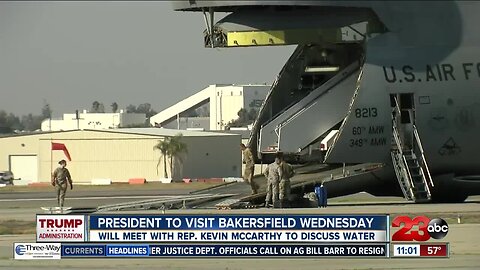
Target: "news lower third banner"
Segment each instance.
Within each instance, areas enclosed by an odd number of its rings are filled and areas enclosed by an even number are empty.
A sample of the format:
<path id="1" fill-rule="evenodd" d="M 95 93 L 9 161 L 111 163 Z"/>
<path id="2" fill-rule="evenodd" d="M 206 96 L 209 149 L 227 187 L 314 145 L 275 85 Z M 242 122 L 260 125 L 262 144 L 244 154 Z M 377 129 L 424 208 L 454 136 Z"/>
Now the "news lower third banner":
<path id="1" fill-rule="evenodd" d="M 89 242 L 162 242 L 181 243 L 204 242 L 225 243 L 248 242 L 254 243 L 263 242 L 280 242 L 284 243 L 301 242 L 327 243 L 336 242 L 360 243 L 385 242 L 389 241 L 388 231 L 389 227 L 387 215 L 364 215 L 360 216 L 346 215 L 323 216 L 319 215 L 214 215 L 210 216 L 200 215 L 92 215 L 89 219 Z"/>
<path id="2" fill-rule="evenodd" d="M 390 221 L 388 215 L 220 215 L 109 215 L 37 215 L 37 243 L 19 243 L 14 246 L 15 259 L 43 259 L 109 257 L 145 257 L 156 258 L 167 257 L 171 258 L 206 257 L 228 258 L 318 257 L 390 257 Z"/>

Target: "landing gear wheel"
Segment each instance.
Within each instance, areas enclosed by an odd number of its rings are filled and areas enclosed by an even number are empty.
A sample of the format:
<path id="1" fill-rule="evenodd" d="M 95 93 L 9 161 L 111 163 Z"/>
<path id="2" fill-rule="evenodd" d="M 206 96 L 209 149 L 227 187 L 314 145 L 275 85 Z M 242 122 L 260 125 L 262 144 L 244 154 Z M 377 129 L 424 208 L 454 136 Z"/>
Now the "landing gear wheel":
<path id="1" fill-rule="evenodd" d="M 467 198 L 469 196 L 463 193 L 451 193 L 456 191 L 450 191 L 450 193 L 444 192 L 440 192 L 434 193 L 432 195 L 432 202 L 437 203 L 459 203 L 464 202 Z"/>

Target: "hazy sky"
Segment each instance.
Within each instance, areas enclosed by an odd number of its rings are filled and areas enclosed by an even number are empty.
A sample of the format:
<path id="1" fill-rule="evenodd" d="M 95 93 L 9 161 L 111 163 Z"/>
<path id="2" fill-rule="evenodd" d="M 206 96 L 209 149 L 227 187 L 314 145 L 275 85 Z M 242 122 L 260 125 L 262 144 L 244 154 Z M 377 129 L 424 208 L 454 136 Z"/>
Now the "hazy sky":
<path id="1" fill-rule="evenodd" d="M 293 50 L 293 47 L 209 49 L 203 47 L 203 32 L 205 28 L 203 16 L 199 13 L 174 12 L 169 2 L 27 2 L 0 2 L 0 109 L 17 114 L 38 113 L 46 100 L 50 104 L 56 116 L 79 109 L 89 109 L 94 99 L 104 103 L 106 110 L 110 110 L 110 105 L 114 100 L 123 108 L 130 104 L 151 103 L 154 109 L 160 110 L 202 89 L 212 83 L 271 83 Z"/>

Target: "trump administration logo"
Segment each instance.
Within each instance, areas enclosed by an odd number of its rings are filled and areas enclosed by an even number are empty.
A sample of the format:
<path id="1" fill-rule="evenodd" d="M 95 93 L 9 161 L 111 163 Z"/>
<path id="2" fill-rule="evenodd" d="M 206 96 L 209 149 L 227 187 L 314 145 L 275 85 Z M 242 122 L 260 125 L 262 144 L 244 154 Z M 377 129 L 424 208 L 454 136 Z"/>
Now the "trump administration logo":
<path id="1" fill-rule="evenodd" d="M 86 218 L 82 215 L 37 215 L 37 242 L 82 242 L 86 240 L 85 233 L 86 228 L 85 223 Z"/>

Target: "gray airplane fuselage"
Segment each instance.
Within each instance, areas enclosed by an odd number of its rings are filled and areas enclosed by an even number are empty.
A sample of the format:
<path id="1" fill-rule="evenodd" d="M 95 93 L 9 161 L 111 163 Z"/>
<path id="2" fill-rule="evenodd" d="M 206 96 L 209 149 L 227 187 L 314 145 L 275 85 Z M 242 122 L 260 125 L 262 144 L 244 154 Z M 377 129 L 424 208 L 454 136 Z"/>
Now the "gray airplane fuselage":
<path id="1" fill-rule="evenodd" d="M 269 1 L 173 1 L 175 10 L 193 11 L 210 10 L 229 12 L 262 9 L 266 7 L 312 7 L 327 10 L 332 7 L 370 9 L 386 28 L 385 32 L 369 36 L 363 41 L 364 55 L 362 71 L 357 85 L 358 91 L 344 120 L 336 142 L 336 147 L 327 153 L 326 162 L 335 163 L 348 163 L 389 162 L 392 143 L 392 97 L 399 97 L 409 95 L 413 103 L 411 109 L 413 118 L 411 122 L 416 126 L 430 171 L 434 177 L 448 175 L 452 182 L 457 178 L 465 178 L 463 191 L 466 195 L 480 194 L 479 181 L 475 175 L 480 175 L 480 118 L 480 33 L 477 29 L 479 24 L 480 2 L 426 1 Z M 291 9 L 292 15 L 299 10 Z"/>

